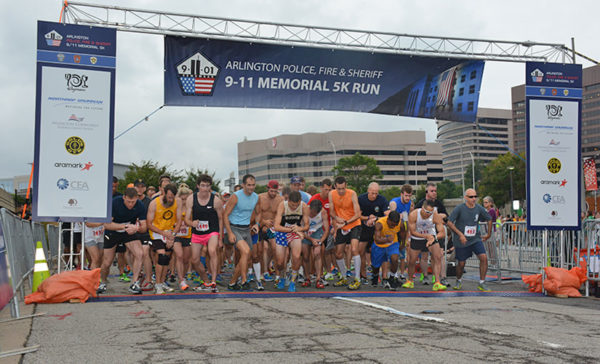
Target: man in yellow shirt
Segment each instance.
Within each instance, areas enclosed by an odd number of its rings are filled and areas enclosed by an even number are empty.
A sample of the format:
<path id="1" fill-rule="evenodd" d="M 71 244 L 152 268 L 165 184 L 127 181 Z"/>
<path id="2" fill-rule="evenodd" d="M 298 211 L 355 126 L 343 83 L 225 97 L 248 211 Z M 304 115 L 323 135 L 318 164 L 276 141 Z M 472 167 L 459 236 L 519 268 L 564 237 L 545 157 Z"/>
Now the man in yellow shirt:
<path id="1" fill-rule="evenodd" d="M 378 219 L 375 225 L 374 244 L 371 249 L 372 280 L 371 285 L 376 286 L 378 282 L 379 274 L 379 269 L 383 263 L 389 261 L 392 274 L 388 280 L 392 291 L 398 289 L 398 280 L 397 276 L 399 249 L 398 234 L 401 230 L 400 215 L 397 211 L 393 210 L 386 216 Z M 385 274 L 382 280 L 385 280 Z"/>

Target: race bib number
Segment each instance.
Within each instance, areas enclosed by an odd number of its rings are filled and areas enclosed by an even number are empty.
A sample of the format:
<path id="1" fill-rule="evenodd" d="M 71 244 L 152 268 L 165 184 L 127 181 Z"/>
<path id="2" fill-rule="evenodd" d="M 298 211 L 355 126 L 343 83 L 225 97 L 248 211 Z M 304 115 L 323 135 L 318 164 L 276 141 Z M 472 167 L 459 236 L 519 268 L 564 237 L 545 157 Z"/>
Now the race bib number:
<path id="1" fill-rule="evenodd" d="M 465 226 L 464 233 L 465 237 L 471 237 L 475 236 L 477 231 L 477 227 L 475 226 Z"/>
<path id="2" fill-rule="evenodd" d="M 208 231 L 209 229 L 209 222 L 207 221 L 202 221 L 202 220 L 198 222 L 197 229 L 199 231 Z"/>
<path id="3" fill-rule="evenodd" d="M 182 225 L 182 226 L 179 230 L 179 232 L 175 235 L 178 236 L 188 236 L 190 232 L 190 228 L 184 225 Z"/>

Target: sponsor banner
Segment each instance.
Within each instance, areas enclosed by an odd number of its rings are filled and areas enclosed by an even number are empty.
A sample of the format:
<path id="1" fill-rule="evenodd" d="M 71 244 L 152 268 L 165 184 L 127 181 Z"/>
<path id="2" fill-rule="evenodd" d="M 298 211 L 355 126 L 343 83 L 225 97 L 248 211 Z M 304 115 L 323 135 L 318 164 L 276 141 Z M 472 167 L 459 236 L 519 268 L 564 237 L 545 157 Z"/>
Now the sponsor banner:
<path id="1" fill-rule="evenodd" d="M 10 270 L 8 264 L 8 258 L 7 249 L 4 238 L 1 220 L 0 223 L 0 311 L 9 303 L 13 296 L 13 291 L 11 283 L 11 277 Z"/>
<path id="2" fill-rule="evenodd" d="M 597 176 L 596 163 L 594 158 L 589 157 L 584 159 L 583 166 L 585 186 L 586 191 L 595 191 L 598 189 Z"/>
<path id="3" fill-rule="evenodd" d="M 105 222 L 110 220 L 112 185 L 112 171 L 114 120 L 114 98 L 116 31 L 111 29 L 43 22 L 38 22 L 38 45 L 35 152 L 34 171 L 33 219 L 44 221 L 78 221 L 83 220 Z"/>
<path id="4" fill-rule="evenodd" d="M 307 109 L 353 111 L 471 122 L 476 120 L 478 100 L 484 65 L 484 61 L 466 61 L 462 59 L 411 56 L 366 52 L 242 42 L 235 41 L 165 36 L 165 77 L 164 104 L 175 106 L 197 106 Z"/>
<path id="5" fill-rule="evenodd" d="M 580 229 L 579 213 L 581 205 L 580 193 L 581 175 L 580 155 L 581 101 L 581 89 L 568 94 L 568 98 L 565 93 L 558 95 L 542 95 L 526 94 L 527 116 L 527 226 L 532 229 Z M 537 84 L 541 87 L 565 85 L 571 87 L 581 87 L 581 66 L 534 63 L 527 63 L 527 85 Z"/>

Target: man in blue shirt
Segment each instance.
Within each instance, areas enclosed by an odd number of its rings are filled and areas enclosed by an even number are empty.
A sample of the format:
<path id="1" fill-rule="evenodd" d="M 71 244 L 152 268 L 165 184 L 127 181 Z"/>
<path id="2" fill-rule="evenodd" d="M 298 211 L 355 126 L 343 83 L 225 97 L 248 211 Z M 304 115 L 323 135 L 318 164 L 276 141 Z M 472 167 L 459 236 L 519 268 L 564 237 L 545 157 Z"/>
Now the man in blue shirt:
<path id="1" fill-rule="evenodd" d="M 361 280 L 366 280 L 366 254 L 371 252 L 371 246 L 374 240 L 375 226 L 377 219 L 384 216 L 388 208 L 388 202 L 386 198 L 379 194 L 379 184 L 375 182 L 371 182 L 368 187 L 367 192 L 358 196 L 358 200 L 361 211 L 361 215 L 360 219 L 362 224 L 361 233 L 359 240 L 359 250 L 361 257 Z"/>

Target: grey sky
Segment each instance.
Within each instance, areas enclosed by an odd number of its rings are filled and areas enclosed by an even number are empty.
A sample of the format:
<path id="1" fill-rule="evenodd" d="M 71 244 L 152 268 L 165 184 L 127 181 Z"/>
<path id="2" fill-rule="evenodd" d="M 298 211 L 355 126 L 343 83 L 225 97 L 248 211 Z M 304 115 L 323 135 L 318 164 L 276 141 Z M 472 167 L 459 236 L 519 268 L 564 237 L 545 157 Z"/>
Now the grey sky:
<path id="1" fill-rule="evenodd" d="M 313 0 L 213 1 L 109 1 L 87 0 L 95 3 L 221 17 L 403 33 L 458 37 L 547 42 L 570 44 L 570 38 L 575 37 L 577 50 L 595 59 L 600 59 L 600 45 L 597 39 L 600 28 L 597 16 L 600 5 L 597 1 L 579 1 L 567 3 L 563 1 L 378 1 L 372 2 L 348 0 L 332 1 Z M 322 132 L 333 130 L 375 131 L 421 129 L 426 131 L 428 142 L 435 139 L 435 123 L 430 120 L 345 112 L 181 107 L 165 107 L 154 116 L 119 139 L 115 143 L 115 161 L 125 163 L 155 160 L 178 169 L 197 167 L 216 171 L 217 177 L 224 180 L 231 171 L 237 171 L 237 143 L 245 138 L 260 139 L 287 133 Z M 0 25 L 1 49 L 0 98 L 2 135 L 0 177 L 28 174 L 33 156 L 35 89 L 36 20 L 58 21 L 61 1 L 16 1 L 4 3 Z M 119 32 L 117 42 L 116 133 L 121 132 L 163 103 L 163 45 L 161 36 Z M 479 107 L 510 108 L 510 87 L 524 82 L 524 64 L 486 62 Z"/>

